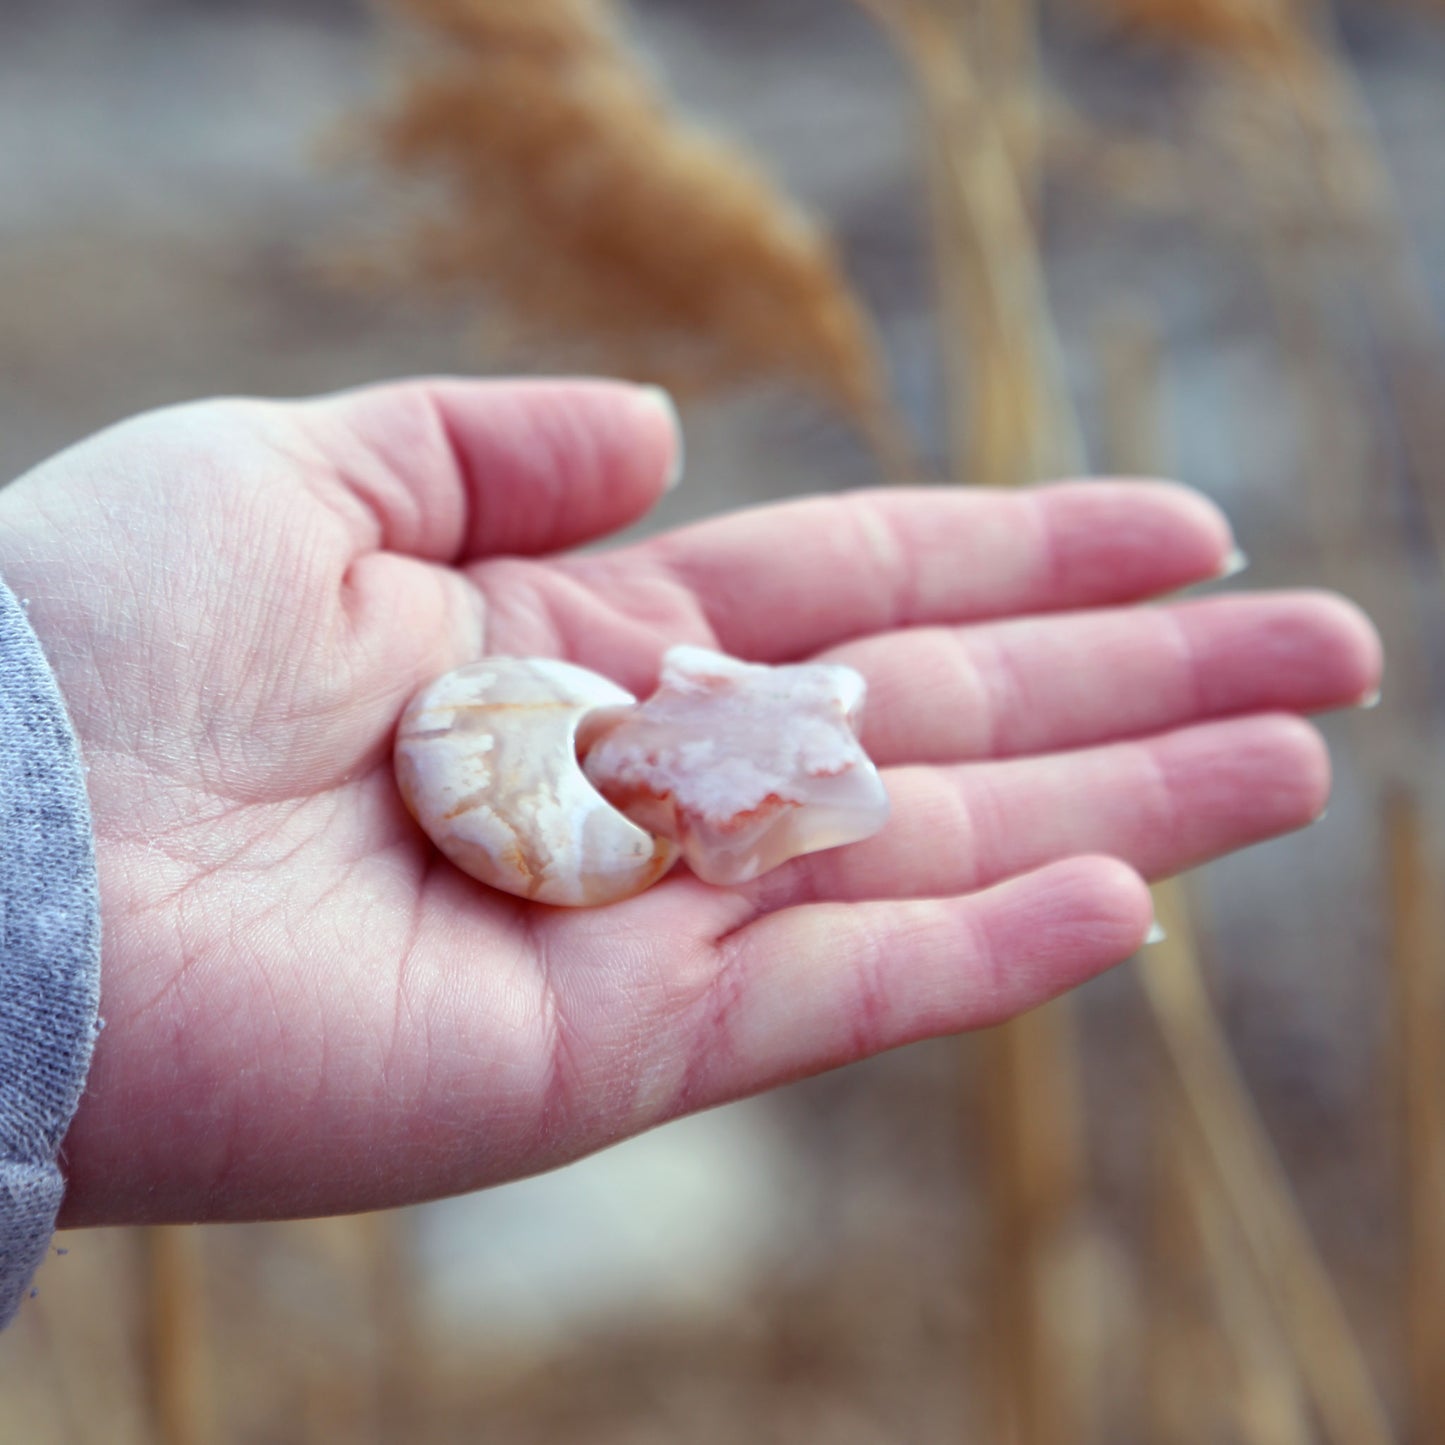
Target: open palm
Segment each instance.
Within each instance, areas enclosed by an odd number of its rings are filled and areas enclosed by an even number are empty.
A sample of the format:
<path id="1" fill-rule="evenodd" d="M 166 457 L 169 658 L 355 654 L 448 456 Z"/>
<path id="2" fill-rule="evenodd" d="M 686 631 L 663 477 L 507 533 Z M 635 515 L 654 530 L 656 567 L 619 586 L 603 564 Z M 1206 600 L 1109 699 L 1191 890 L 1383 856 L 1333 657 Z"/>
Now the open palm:
<path id="1" fill-rule="evenodd" d="M 905 489 L 814 499 L 737 514 L 603 553 L 565 551 L 642 516 L 664 488 L 678 441 L 656 394 L 610 383 L 430 383 L 391 385 L 310 403 L 217 402 L 152 413 L 62 455 L 0 494 L 0 573 L 27 602 L 78 728 L 90 774 L 103 900 L 103 1035 L 67 1149 L 67 1223 L 289 1215 L 381 1206 L 472 1188 L 548 1167 L 672 1117 L 921 1037 L 1006 1019 L 1131 954 L 1151 923 L 1143 876 L 1160 876 L 1315 818 L 1329 788 L 1322 742 L 1294 713 L 1358 701 L 1378 684 L 1379 652 L 1368 623 L 1344 602 L 1312 593 L 1134 605 L 1221 572 L 1233 545 L 1226 523 L 1201 497 L 1167 484 L 1079 482 L 1014 494 Z M 708 888 L 680 870 L 649 893 L 602 910 L 557 910 L 494 894 L 442 861 L 402 808 L 390 771 L 394 722 L 417 685 L 484 652 L 565 657 L 646 692 L 666 646 L 687 640 L 769 663 L 824 655 L 856 666 L 870 682 L 864 741 L 885 772 L 894 818 L 875 840 L 801 860 L 741 889 Z"/>

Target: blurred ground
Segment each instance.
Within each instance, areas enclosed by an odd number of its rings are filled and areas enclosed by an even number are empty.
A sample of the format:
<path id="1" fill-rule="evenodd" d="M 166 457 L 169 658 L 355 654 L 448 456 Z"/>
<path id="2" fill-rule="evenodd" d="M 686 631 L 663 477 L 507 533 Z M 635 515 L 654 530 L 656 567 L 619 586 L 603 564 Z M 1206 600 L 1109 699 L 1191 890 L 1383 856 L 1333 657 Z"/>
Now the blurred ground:
<path id="1" fill-rule="evenodd" d="M 968 1417 L 948 1360 L 976 1331 L 969 1099 L 988 1087 L 975 1056 L 947 1042 L 914 1049 L 661 1134 L 550 1178 L 408 1216 L 407 1306 L 447 1340 L 461 1376 L 521 1358 L 554 1360 L 533 1394 L 522 1376 L 497 1395 L 497 1439 L 959 1439 Z M 368 12 L 338 0 L 301 4 L 143 0 L 6 1 L 0 22 L 0 408 L 0 477 L 10 477 L 84 433 L 141 408 L 212 393 L 308 394 L 397 374 L 476 369 L 472 317 L 346 293 L 326 283 L 324 259 L 368 225 L 375 192 L 320 163 L 325 137 L 378 84 L 378 53 Z M 1347 752 L 1330 818 L 1309 832 L 1206 870 L 1204 936 L 1234 1045 L 1388 1387 L 1396 1372 L 1387 1306 L 1396 1262 L 1381 1117 L 1384 924 L 1375 805 L 1353 753 L 1360 720 L 1330 725 Z M 878 310 L 904 410 L 934 449 L 942 445 L 911 105 L 894 62 L 853 9 L 830 0 L 652 3 L 638 7 L 641 36 L 687 108 L 745 140 L 793 190 L 832 221 L 857 284 Z M 1250 583 L 1313 583 L 1321 534 L 1348 555 L 1346 584 L 1390 620 L 1415 605 L 1399 588 L 1400 556 L 1351 539 L 1351 518 L 1312 515 L 1284 378 L 1261 330 L 1251 280 L 1167 223 L 1122 239 L 1086 183 L 1063 182 L 1049 196 L 1050 264 L 1071 373 L 1087 407 L 1097 401 L 1093 347 L 1120 305 L 1146 306 L 1165 329 L 1179 472 L 1226 505 L 1254 562 Z M 871 462 L 845 428 L 787 396 L 759 392 L 688 414 L 688 478 L 653 519 L 659 526 L 751 501 L 872 481 Z M 1344 28 L 1438 304 L 1445 304 L 1445 27 L 1407 6 L 1347 5 Z M 1135 987 L 1124 972 L 1084 991 L 1097 1198 L 1128 1222 L 1137 1207 L 1152 1056 Z M 210 1278 L 235 1308 L 213 1326 L 228 1351 L 254 1355 L 249 1380 L 265 1382 L 265 1296 L 321 1351 L 327 1330 L 294 1321 L 345 1296 L 327 1284 L 297 1303 L 311 1233 L 236 1231 L 211 1236 Z M 1168 62 L 1082 32 L 1051 61 L 1065 87 L 1107 116 L 1168 116 Z M 120 1361 L 139 1265 L 125 1238 L 80 1235 L 41 1278 L 46 1291 L 91 1298 L 121 1333 L 82 1347 Z M 12 1400 L 38 1402 L 67 1377 L 55 1362 L 21 1375 L 49 1349 L 44 1308 L 30 1310 L 0 1352 L 0 1375 Z M 586 1401 L 595 1371 L 618 1371 L 616 1337 L 646 1340 L 657 1369 L 580 1426 L 565 1402 Z M 1102 1259 L 1099 1309 L 1133 1288 L 1122 1263 Z M 1422 713 L 1398 724 L 1401 749 L 1436 741 L 1439 724 Z M 269 1439 L 255 1401 L 235 1408 L 240 1438 Z M 245 1262 L 263 1249 L 280 1253 L 265 1286 Z M 1392 685 L 1369 727 L 1389 728 Z M 1382 479 L 1378 507 L 1404 505 Z M 440 1432 L 446 1391 L 434 1381 Z"/>

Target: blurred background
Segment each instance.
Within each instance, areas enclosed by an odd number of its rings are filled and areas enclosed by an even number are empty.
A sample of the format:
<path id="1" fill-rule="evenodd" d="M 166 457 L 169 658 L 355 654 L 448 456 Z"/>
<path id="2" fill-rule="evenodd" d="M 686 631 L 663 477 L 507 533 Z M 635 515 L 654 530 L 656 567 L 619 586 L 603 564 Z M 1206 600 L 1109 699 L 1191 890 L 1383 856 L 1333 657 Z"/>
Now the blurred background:
<path id="1" fill-rule="evenodd" d="M 3 0 L 0 50 L 0 478 L 133 410 L 212 393 L 306 394 L 407 372 L 593 369 L 666 382 L 684 399 L 689 476 L 646 525 L 659 527 L 759 500 L 903 477 L 999 486 L 1078 470 L 1177 474 L 1222 502 L 1252 560 L 1249 585 L 1330 584 L 1362 601 L 1384 630 L 1390 666 L 1382 707 L 1327 722 L 1339 783 L 1326 821 L 1159 890 L 1169 940 L 1065 1002 L 983 1035 L 934 1042 L 676 1125 L 544 1178 L 425 1208 L 341 1221 L 69 1234 L 0 1348 L 0 1440 L 55 1442 L 978 1442 L 982 1445 L 1445 1442 L 1445 943 L 1441 727 L 1445 719 L 1445 349 L 1445 8 L 1402 0 L 641 0 L 624 8 L 578 0 Z"/>

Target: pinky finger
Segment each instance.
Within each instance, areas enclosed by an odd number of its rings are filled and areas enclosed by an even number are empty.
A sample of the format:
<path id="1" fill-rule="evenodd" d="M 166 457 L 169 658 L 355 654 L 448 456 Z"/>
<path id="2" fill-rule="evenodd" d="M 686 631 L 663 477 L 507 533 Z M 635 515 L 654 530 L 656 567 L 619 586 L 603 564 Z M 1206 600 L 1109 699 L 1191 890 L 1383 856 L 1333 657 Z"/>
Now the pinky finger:
<path id="1" fill-rule="evenodd" d="M 783 910 L 753 922 L 723 941 L 724 958 L 712 1019 L 722 1038 L 714 1038 L 686 1107 L 700 1107 L 844 1064 L 920 1039 L 993 1025 L 1030 1009 L 1126 959 L 1144 942 L 1154 917 L 1147 886 L 1129 866 L 1108 857 L 1079 857 L 1050 865 L 980 892 L 952 899 L 808 905 Z"/>

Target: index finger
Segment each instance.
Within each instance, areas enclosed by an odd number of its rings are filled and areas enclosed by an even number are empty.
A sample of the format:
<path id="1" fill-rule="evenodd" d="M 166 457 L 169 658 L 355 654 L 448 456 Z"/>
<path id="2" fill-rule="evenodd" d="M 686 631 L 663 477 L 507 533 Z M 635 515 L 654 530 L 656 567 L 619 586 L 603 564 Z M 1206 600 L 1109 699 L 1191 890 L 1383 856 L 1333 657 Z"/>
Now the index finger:
<path id="1" fill-rule="evenodd" d="M 644 613 L 659 583 L 691 593 L 721 647 L 733 655 L 768 662 L 786 661 L 883 630 L 1133 602 L 1224 574 L 1236 555 L 1229 523 L 1211 501 L 1183 486 L 1165 481 L 1072 481 L 1006 492 L 947 487 L 868 490 L 753 509 L 692 526 L 616 552 L 576 559 L 571 565 L 624 610 L 633 598 Z"/>

